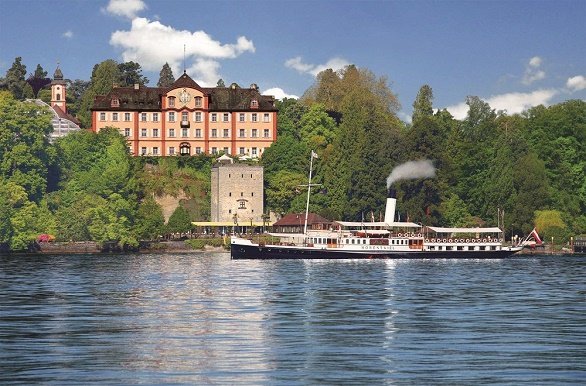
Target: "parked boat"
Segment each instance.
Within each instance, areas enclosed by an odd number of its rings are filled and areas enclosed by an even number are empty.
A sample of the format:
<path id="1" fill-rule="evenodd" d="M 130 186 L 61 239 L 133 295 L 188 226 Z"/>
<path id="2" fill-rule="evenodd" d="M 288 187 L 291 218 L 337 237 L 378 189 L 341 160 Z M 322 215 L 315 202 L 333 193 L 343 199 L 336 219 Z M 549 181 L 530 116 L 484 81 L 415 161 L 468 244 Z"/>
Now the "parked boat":
<path id="1" fill-rule="evenodd" d="M 385 222 L 355 222 L 335 221 L 331 229 L 290 234 L 280 233 L 269 233 L 269 237 L 264 237 L 263 241 L 239 237 L 231 237 L 231 259 L 344 259 L 377 258 L 501 258 L 508 257 L 521 250 L 523 246 L 503 246 L 502 230 L 498 227 L 484 228 L 463 228 L 423 227 L 419 224 L 408 222 L 395 222 L 387 216 L 395 211 L 396 197 L 388 197 Z"/>
<path id="2" fill-rule="evenodd" d="M 310 166 L 307 203 L 304 233 L 270 233 L 256 239 L 236 236 L 231 237 L 231 259 L 342 259 L 399 258 L 433 259 L 458 258 L 503 258 L 508 257 L 521 250 L 524 245 L 508 246 L 503 245 L 503 232 L 499 227 L 481 228 L 453 228 L 424 226 L 410 222 L 395 222 L 396 192 L 389 188 L 386 205 L 384 222 L 356 222 L 334 221 L 328 230 L 307 230 L 307 223 L 312 166 Z M 313 151 L 311 161 L 315 158 Z"/>

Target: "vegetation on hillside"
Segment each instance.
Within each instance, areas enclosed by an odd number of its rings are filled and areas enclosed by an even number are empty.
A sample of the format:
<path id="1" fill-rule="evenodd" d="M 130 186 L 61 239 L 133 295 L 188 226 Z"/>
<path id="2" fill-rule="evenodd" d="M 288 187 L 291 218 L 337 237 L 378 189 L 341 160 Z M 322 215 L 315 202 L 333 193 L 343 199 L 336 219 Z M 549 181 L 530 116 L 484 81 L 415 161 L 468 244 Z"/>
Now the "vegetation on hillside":
<path id="1" fill-rule="evenodd" d="M 313 182 L 321 186 L 312 190 L 310 210 L 332 219 L 360 220 L 380 217 L 384 211 L 387 176 L 394 167 L 408 160 L 430 159 L 438 170 L 435 178 L 397 182 L 399 213 L 402 218 L 435 226 L 497 225 L 497 209 L 504 211 L 507 234 L 527 234 L 535 225 L 545 239 L 567 240 L 572 235 L 586 233 L 586 101 L 571 100 L 548 107 L 538 106 L 513 116 L 493 109 L 478 97 L 467 97 L 469 112 L 464 120 L 457 120 L 446 110 L 433 108 L 433 89 L 428 85 L 422 86 L 413 104 L 412 123 L 406 124 L 397 117 L 398 101 L 385 78 L 379 78 L 367 70 L 349 66 L 341 71 L 324 70 L 300 100 L 286 99 L 279 102 L 278 139 L 263 155 L 261 162 L 265 169 L 265 208 L 280 214 L 304 210 L 306 191 L 298 185 L 306 184 L 311 150 L 315 151 Z M 125 139 L 115 128 L 106 129 L 97 134 L 83 130 L 49 143 L 51 113 L 43 108 L 21 100 L 31 95 L 30 85 L 24 80 L 26 69 L 18 57 L 0 85 L 0 150 L 0 250 L 25 250 L 32 247 L 39 234 L 48 233 L 63 241 L 89 240 L 120 248 L 136 248 L 140 240 L 154 239 L 163 234 L 187 232 L 190 221 L 209 219 L 211 156 L 177 157 L 132 157 L 128 152 Z M 119 63 L 109 60 L 96 65 L 90 82 L 78 80 L 69 83 L 68 102 L 88 127 L 89 107 L 95 95 L 108 92 L 113 84 L 147 83 L 137 63 Z M 163 194 L 186 197 L 166 225 L 155 198 Z M 167 69 L 162 69 L 160 82 L 165 85 L 173 78 Z M 37 66 L 39 80 L 47 74 Z"/>

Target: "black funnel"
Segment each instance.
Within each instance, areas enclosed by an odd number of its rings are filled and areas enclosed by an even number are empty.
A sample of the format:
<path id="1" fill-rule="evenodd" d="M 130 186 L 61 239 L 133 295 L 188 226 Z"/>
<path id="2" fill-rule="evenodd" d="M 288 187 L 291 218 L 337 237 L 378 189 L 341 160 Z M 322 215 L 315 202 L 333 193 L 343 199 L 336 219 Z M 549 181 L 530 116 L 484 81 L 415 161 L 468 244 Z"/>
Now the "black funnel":
<path id="1" fill-rule="evenodd" d="M 396 200 L 396 190 L 392 188 L 391 187 L 388 191 L 387 199 L 388 198 L 395 198 Z"/>

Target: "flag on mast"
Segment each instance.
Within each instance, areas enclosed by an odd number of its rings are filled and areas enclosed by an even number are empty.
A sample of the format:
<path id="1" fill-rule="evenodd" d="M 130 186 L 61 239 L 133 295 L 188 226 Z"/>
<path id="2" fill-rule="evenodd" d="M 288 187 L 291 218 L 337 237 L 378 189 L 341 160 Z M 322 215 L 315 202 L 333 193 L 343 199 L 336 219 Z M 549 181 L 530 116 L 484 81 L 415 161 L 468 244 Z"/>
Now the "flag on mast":
<path id="1" fill-rule="evenodd" d="M 542 241 L 539 236 L 536 230 L 536 228 L 534 228 L 530 234 L 533 237 L 537 244 L 542 244 Z"/>
<path id="2" fill-rule="evenodd" d="M 315 153 L 312 149 L 311 154 L 312 159 L 314 158 L 318 159 L 319 158 L 317 154 L 318 153 Z"/>

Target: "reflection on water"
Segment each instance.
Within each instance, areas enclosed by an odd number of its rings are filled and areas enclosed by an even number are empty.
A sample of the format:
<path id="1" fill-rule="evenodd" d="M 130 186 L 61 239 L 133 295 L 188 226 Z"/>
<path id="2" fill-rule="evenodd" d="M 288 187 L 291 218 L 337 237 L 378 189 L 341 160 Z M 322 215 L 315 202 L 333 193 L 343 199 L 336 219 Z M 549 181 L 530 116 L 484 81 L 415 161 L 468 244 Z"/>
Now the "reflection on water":
<path id="1" fill-rule="evenodd" d="M 0 257 L 0 383 L 105 384 L 320 384 L 576 384 L 586 381 L 586 260 L 576 257 L 539 257 L 494 260 L 282 261 L 230 261 L 228 254 L 195 254 L 170 255 Z"/>

